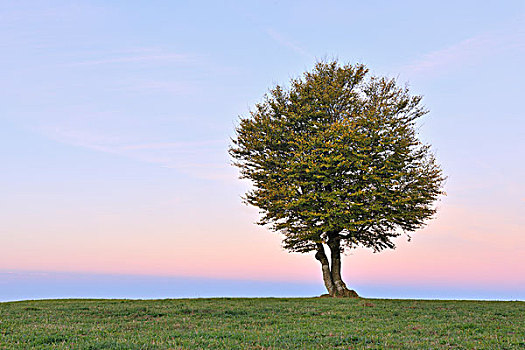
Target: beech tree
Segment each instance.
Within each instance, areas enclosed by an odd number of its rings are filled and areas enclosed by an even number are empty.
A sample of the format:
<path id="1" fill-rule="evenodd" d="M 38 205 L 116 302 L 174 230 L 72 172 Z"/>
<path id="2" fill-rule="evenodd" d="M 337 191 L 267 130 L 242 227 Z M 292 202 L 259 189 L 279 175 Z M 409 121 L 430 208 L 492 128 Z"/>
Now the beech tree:
<path id="1" fill-rule="evenodd" d="M 393 78 L 368 76 L 368 70 L 363 64 L 341 65 L 336 61 L 317 63 L 313 70 L 290 82 L 289 89 L 276 85 L 247 117 L 241 117 L 229 151 L 235 166 L 239 167 L 241 177 L 251 180 L 253 187 L 244 197 L 245 203 L 259 207 L 261 215 L 259 223 L 283 234 L 283 247 L 289 251 L 302 253 L 315 252 L 315 257 L 321 264 L 323 280 L 329 295 L 334 297 L 357 296 L 355 291 L 348 289 L 341 277 L 341 255 L 345 250 L 361 246 L 378 251 L 395 247 L 393 239 L 404 233 L 408 234 L 422 227 L 435 212 L 434 202 L 442 192 L 444 176 L 428 146 L 417 138 L 416 121 L 428 112 L 421 104 L 421 96 L 410 96 L 408 87 L 400 87 Z"/>

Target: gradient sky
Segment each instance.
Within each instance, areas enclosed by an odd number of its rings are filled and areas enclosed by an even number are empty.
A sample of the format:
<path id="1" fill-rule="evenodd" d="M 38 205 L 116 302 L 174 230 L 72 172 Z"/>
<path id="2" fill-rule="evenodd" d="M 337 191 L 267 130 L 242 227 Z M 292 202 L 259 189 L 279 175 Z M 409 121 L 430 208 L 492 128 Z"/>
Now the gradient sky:
<path id="1" fill-rule="evenodd" d="M 523 108 L 525 71 L 525 1 L 445 1 L 428 3 L 419 1 L 390 2 L 384 1 L 250 1 L 1 1 L 0 6 L 0 160 L 0 272 L 41 271 L 168 276 L 306 283 L 321 283 L 319 263 L 311 255 L 289 254 L 280 247 L 280 236 L 254 224 L 258 216 L 257 209 L 244 206 L 239 199 L 249 185 L 238 179 L 226 151 L 239 115 L 244 115 L 274 84 L 285 84 L 313 66 L 317 59 L 337 58 L 342 62 L 367 64 L 374 74 L 388 75 L 409 84 L 413 93 L 422 94 L 430 112 L 421 123 L 420 137 L 431 145 L 448 178 L 446 185 L 447 196 L 439 201 L 436 217 L 408 243 L 406 237 L 398 239 L 398 249 L 377 254 L 359 249 L 344 257 L 343 274 L 349 285 L 432 286 L 510 291 L 525 300 L 525 117 Z"/>

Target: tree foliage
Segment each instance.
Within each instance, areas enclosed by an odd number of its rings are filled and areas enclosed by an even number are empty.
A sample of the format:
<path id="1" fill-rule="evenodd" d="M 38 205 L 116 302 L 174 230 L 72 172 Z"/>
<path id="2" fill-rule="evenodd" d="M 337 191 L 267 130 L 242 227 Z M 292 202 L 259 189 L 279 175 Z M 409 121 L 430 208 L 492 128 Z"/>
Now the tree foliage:
<path id="1" fill-rule="evenodd" d="M 368 77 L 368 69 L 363 65 L 340 65 L 335 61 L 317 63 L 311 72 L 306 72 L 303 77 L 292 80 L 288 89 L 276 85 L 247 117 L 241 118 L 230 153 L 242 177 L 252 181 L 254 188 L 245 195 L 245 202 L 259 208 L 262 216 L 260 223 L 284 234 L 284 247 L 290 251 L 301 252 L 317 251 L 316 258 L 321 261 L 319 254 L 325 255 L 323 244 L 330 246 L 332 257 L 347 248 L 362 246 L 378 251 L 395 247 L 393 239 L 403 232 L 410 233 L 422 227 L 435 212 L 433 203 L 442 192 L 441 188 L 444 178 L 428 145 L 423 144 L 417 137 L 416 121 L 428 112 L 421 104 L 421 96 L 411 96 L 408 88 L 398 86 L 395 80 L 382 77 Z"/>

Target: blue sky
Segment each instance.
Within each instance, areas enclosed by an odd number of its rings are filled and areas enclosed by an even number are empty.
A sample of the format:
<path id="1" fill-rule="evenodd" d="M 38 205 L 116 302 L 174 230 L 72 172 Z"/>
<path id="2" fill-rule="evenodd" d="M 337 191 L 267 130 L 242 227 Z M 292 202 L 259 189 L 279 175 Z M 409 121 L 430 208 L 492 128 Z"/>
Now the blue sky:
<path id="1" fill-rule="evenodd" d="M 245 2 L 135 1 L 5 1 L 0 3 L 0 123 L 1 198 L 0 209 L 0 270 L 5 272 L 50 271 L 81 273 L 119 274 L 311 283 L 320 283 L 319 268 L 312 256 L 287 253 L 281 249 L 279 236 L 253 224 L 257 219 L 257 210 L 240 204 L 240 197 L 249 184 L 238 180 L 226 151 L 239 115 L 244 115 L 274 84 L 282 84 L 310 69 L 317 60 L 338 58 L 341 63 L 366 63 L 374 74 L 390 76 L 410 85 L 412 92 L 424 95 L 424 103 L 430 111 L 419 128 L 421 138 L 430 143 L 448 178 L 445 197 L 438 204 L 438 216 L 409 243 L 401 238 L 398 250 L 377 254 L 359 250 L 345 258 L 344 275 L 349 285 L 404 285 L 424 291 L 417 295 L 426 297 L 425 286 L 456 285 L 462 290 L 486 288 L 504 293 L 517 290 L 525 299 L 525 279 L 517 272 L 525 270 L 525 162 L 525 122 L 523 106 L 525 35 L 525 3 L 521 1 L 364 2 L 262 1 Z"/>

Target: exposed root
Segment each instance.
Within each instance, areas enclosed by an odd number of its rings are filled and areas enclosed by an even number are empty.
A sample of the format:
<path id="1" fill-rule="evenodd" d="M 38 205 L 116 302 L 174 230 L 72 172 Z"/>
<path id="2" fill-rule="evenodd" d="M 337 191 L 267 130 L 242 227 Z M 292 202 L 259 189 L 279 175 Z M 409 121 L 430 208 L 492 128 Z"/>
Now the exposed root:
<path id="1" fill-rule="evenodd" d="M 346 289 L 344 292 L 339 293 L 335 295 L 325 294 L 323 294 L 319 297 L 322 298 L 332 298 L 330 297 L 337 298 L 360 298 L 360 296 L 353 290 Z"/>

